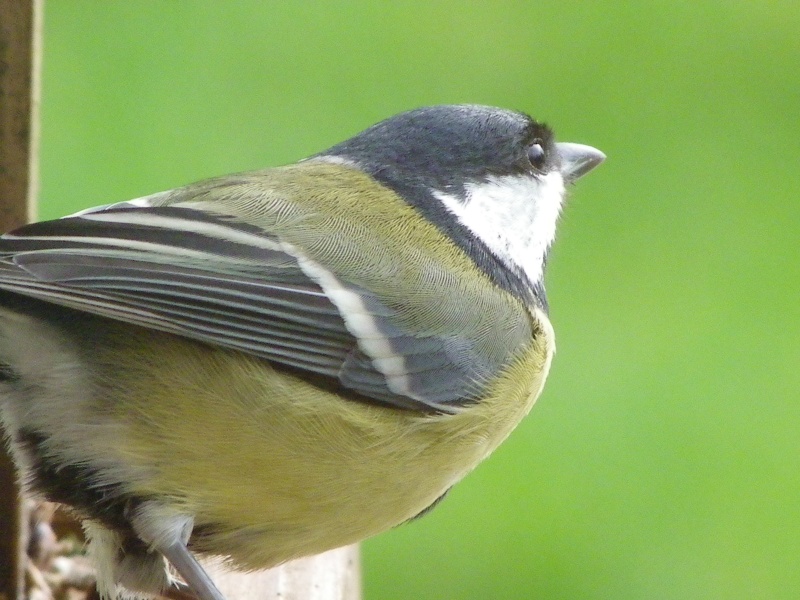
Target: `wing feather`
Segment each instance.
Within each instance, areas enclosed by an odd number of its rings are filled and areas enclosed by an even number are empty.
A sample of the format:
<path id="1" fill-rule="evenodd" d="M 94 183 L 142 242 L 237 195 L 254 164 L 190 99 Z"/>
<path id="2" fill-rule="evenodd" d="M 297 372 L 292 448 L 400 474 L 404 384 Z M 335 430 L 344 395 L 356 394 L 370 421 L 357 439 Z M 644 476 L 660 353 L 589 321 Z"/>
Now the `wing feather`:
<path id="1" fill-rule="evenodd" d="M 360 395 L 397 406 L 430 409 L 417 399 L 403 398 L 389 389 L 385 377 L 359 349 L 337 308 L 319 285 L 303 271 L 296 257 L 283 250 L 279 240 L 265 232 L 183 207 L 114 207 L 28 226 L 0 238 L 0 289 L 111 318 L 172 333 L 261 357 L 285 366 L 331 378 Z M 423 338 L 401 344 L 409 355 L 423 351 L 427 359 L 417 368 L 431 370 L 446 366 L 446 360 L 432 360 L 440 343 Z M 392 313 L 375 298 L 369 298 L 371 312 L 382 318 Z M 405 335 L 396 330 L 392 337 Z"/>
<path id="2" fill-rule="evenodd" d="M 497 358 L 487 359 L 463 331 L 417 330 L 377 293 L 343 279 L 335 272 L 325 279 L 349 298 L 359 298 L 352 306 L 333 302 L 319 275 L 320 267 L 309 268 L 310 261 L 275 233 L 225 214 L 200 209 L 204 202 L 172 201 L 170 193 L 82 212 L 62 219 L 29 225 L 0 238 L 0 289 L 6 291 L 246 353 L 329 380 L 329 384 L 383 404 L 417 410 L 450 412 L 476 397 L 480 381 L 497 366 Z M 352 322 L 368 323 L 355 337 Z"/>

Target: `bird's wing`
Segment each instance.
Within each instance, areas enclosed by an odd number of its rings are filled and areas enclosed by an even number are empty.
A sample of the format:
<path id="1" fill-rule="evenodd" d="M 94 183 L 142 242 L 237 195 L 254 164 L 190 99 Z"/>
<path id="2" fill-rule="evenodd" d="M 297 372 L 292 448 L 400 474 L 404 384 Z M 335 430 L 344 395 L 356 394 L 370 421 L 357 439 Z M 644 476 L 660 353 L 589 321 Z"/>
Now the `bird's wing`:
<path id="1" fill-rule="evenodd" d="M 281 365 L 324 378 L 363 397 L 388 405 L 425 411 L 450 411 L 477 396 L 481 382 L 499 359 L 484 352 L 463 332 L 447 326 L 437 332 L 415 326 L 379 294 L 320 267 L 282 233 L 191 205 L 196 194 L 187 191 L 180 202 L 163 202 L 163 195 L 82 212 L 70 217 L 25 226 L 0 238 L 0 289 L 83 311 L 245 352 Z"/>

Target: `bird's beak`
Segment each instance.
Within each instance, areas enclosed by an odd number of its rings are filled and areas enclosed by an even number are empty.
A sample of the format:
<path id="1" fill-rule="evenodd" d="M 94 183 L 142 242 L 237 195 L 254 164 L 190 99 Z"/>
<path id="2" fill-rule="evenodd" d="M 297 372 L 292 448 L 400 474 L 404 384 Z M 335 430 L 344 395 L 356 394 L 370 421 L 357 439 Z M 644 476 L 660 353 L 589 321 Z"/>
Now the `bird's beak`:
<path id="1" fill-rule="evenodd" d="M 565 180 L 571 182 L 586 174 L 604 161 L 606 155 L 602 152 L 590 146 L 576 143 L 565 143 L 561 142 L 556 144 L 556 148 L 561 158 L 561 172 Z"/>

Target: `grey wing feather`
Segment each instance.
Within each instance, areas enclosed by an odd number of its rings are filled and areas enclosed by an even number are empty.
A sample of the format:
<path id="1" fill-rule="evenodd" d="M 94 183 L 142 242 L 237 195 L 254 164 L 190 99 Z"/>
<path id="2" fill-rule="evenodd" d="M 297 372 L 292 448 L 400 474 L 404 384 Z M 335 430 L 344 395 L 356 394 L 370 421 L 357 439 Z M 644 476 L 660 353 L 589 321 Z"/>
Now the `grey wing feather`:
<path id="1" fill-rule="evenodd" d="M 322 288 L 305 273 L 294 256 L 282 250 L 279 241 L 261 229 L 186 207 L 111 207 L 105 210 L 27 226 L 0 239 L 0 289 L 119 320 L 172 333 L 265 358 L 276 363 L 331 378 L 359 395 L 394 406 L 423 410 L 449 411 L 475 393 L 475 382 L 485 377 L 472 353 L 464 351 L 465 340 L 457 337 L 419 336 L 393 323 L 394 312 L 367 290 L 348 285 L 363 301 L 394 352 L 403 358 L 410 394 L 392 392 L 385 376 L 359 348 L 336 306 L 328 299 Z"/>

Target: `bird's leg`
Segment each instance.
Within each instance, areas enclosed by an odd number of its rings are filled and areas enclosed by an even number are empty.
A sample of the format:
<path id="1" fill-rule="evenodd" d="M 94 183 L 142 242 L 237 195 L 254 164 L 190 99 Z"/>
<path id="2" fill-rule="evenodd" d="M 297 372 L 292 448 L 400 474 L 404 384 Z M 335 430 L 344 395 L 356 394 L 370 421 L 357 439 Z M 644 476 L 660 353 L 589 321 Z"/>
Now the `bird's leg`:
<path id="1" fill-rule="evenodd" d="M 225 600 L 223 596 L 211 579 L 183 542 L 177 542 L 163 548 L 157 548 L 170 562 L 199 600 Z"/>
<path id="2" fill-rule="evenodd" d="M 157 502 L 147 501 L 131 507 L 127 516 L 134 531 L 150 548 L 162 554 L 184 580 L 190 589 L 199 600 L 226 600 L 200 564 L 188 549 L 187 545 L 193 526 L 193 517 L 177 512 L 173 509 Z M 180 587 L 176 587 L 173 591 L 180 592 Z"/>

